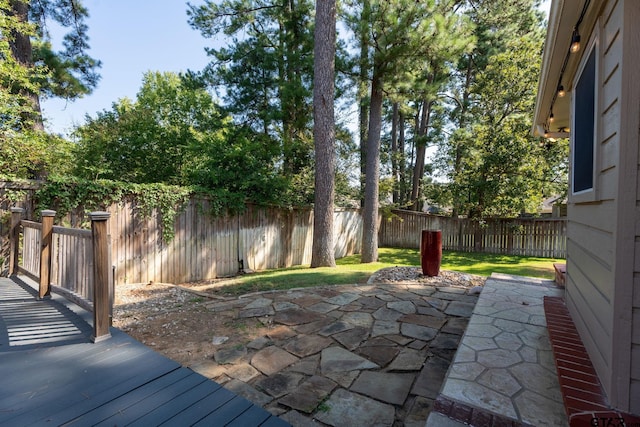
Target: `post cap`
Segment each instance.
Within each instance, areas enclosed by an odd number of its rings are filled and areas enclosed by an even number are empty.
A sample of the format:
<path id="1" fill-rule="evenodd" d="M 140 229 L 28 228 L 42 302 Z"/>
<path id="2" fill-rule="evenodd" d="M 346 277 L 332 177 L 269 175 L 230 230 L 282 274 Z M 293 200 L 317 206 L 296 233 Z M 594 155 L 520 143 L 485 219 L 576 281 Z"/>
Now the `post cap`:
<path id="1" fill-rule="evenodd" d="M 10 209 L 11 213 L 24 213 L 25 211 L 25 209 L 20 207 L 11 207 Z"/>
<path id="2" fill-rule="evenodd" d="M 41 216 L 44 217 L 54 217 L 56 213 L 56 211 L 52 210 L 42 210 L 41 212 Z"/>
<path id="3" fill-rule="evenodd" d="M 92 221 L 102 221 L 107 220 L 111 217 L 109 212 L 101 211 L 96 211 L 94 212 L 89 213 L 89 216 Z"/>

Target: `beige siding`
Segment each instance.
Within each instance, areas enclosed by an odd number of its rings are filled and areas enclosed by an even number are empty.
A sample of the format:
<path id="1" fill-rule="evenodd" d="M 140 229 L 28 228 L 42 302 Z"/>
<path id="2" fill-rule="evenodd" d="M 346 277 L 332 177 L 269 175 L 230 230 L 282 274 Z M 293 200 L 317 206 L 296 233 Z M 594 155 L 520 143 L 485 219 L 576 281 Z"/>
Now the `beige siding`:
<path id="1" fill-rule="evenodd" d="M 632 351 L 631 374 L 631 386 L 630 390 L 631 398 L 631 404 L 630 411 L 634 413 L 640 413 L 640 278 L 636 277 L 634 281 L 634 294 L 633 303 L 634 307 L 633 311 L 632 322 L 633 327 L 632 336 Z M 640 252 L 637 249 L 636 253 Z"/>
<path id="2" fill-rule="evenodd" d="M 618 219 L 618 198 L 620 146 L 620 111 L 622 39 L 621 34 L 623 2 L 610 1 L 603 11 L 598 42 L 599 58 L 597 102 L 598 114 L 596 129 L 598 137 L 596 149 L 596 202 L 569 205 L 567 275 L 567 303 L 582 338 L 607 393 L 612 390 L 612 380 L 614 320 L 615 273 Z"/>
<path id="3" fill-rule="evenodd" d="M 626 138 L 626 144 L 631 149 L 620 158 L 630 157 L 635 154 L 635 164 L 629 166 L 629 177 L 623 181 L 628 183 L 628 187 L 620 190 L 636 195 L 624 206 L 630 217 L 626 235 L 634 234 L 632 245 L 634 254 L 628 256 L 634 260 L 634 267 L 627 277 L 621 278 L 621 287 L 630 288 L 628 295 L 621 295 L 620 299 L 631 299 L 631 316 L 632 320 L 630 330 L 631 341 L 630 356 L 630 382 L 628 392 L 629 411 L 640 414 L 640 261 L 640 232 L 638 225 L 640 221 L 640 212 L 638 208 L 640 199 L 640 152 L 638 148 L 640 144 L 639 130 L 640 126 L 640 86 L 637 73 L 640 66 L 640 34 L 637 23 L 640 18 L 640 7 L 637 1 L 627 0 L 625 4 L 624 16 L 624 27 L 622 33 L 615 37 L 611 35 L 614 44 L 619 43 L 617 39 L 621 38 L 624 45 L 624 61 L 623 86 L 622 93 L 627 96 L 621 107 L 621 116 L 622 126 L 626 126 L 626 132 L 622 133 L 621 138 Z M 635 233 L 629 232 L 635 225 Z"/>

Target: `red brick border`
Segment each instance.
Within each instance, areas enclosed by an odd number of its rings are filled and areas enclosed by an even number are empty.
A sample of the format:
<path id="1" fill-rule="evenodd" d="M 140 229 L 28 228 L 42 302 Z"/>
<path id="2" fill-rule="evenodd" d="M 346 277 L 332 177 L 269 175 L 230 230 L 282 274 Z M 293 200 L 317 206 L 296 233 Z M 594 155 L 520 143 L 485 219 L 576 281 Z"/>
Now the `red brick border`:
<path id="1" fill-rule="evenodd" d="M 435 402 L 433 411 L 439 413 L 452 419 L 469 425 L 475 427 L 533 427 L 533 426 L 496 414 L 462 403 L 441 395 L 439 395 Z"/>
<path id="2" fill-rule="evenodd" d="M 556 368 L 563 398 L 565 408 L 571 427 L 625 426 L 630 427 L 640 427 L 640 417 L 618 411 L 610 407 L 591 361 L 567 308 L 562 298 L 545 296 L 544 304 L 547 326 L 556 364 Z"/>

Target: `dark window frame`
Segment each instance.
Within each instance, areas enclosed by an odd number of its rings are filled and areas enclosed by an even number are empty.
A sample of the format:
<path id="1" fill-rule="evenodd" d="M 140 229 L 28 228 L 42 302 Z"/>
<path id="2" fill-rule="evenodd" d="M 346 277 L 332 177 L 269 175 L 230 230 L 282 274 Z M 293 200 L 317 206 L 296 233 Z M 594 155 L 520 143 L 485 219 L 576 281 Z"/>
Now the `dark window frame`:
<path id="1" fill-rule="evenodd" d="M 599 70 L 600 62 L 598 44 L 598 36 L 599 32 L 596 28 L 582 58 L 575 77 L 572 93 L 572 107 L 573 111 L 571 135 L 571 164 L 570 193 L 572 201 L 578 203 L 596 201 L 597 168 L 598 117 L 599 113 L 598 103 L 599 93 Z"/>

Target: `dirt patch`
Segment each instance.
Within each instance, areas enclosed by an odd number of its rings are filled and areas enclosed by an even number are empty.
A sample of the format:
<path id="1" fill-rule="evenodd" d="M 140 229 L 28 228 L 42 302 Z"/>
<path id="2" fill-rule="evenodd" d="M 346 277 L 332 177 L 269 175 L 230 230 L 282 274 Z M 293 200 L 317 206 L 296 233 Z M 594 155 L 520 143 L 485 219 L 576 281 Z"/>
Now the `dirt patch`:
<path id="1" fill-rule="evenodd" d="M 123 284 L 117 286 L 114 314 L 114 325 L 140 341 L 170 358 L 186 366 L 193 366 L 207 360 L 211 360 L 222 339 L 226 348 L 240 347 L 257 338 L 270 334 L 274 326 L 264 318 L 238 318 L 235 308 L 243 303 L 244 297 L 224 297 L 215 291 L 226 283 L 225 279 L 204 285 L 200 284 L 183 284 L 178 287 L 162 284 Z M 474 286 L 482 286 L 486 278 L 465 274 L 443 271 L 436 277 L 424 277 L 417 267 L 395 267 L 381 270 L 374 274 L 369 282 L 393 284 L 404 284 L 413 283 L 422 285 L 470 288 Z M 208 308 L 214 303 L 218 305 L 228 304 L 228 310 L 212 310 Z"/>
<path id="2" fill-rule="evenodd" d="M 260 335 L 263 325 L 254 320 L 241 320 L 235 319 L 233 311 L 215 312 L 207 308 L 206 304 L 218 299 L 210 299 L 178 288 L 160 284 L 135 284 L 131 285 L 118 285 L 116 293 L 116 301 L 114 311 L 114 325 L 132 336 L 136 339 L 174 360 L 187 366 L 212 357 L 216 345 L 213 341 L 218 337 L 228 337 L 227 345 L 241 344 L 251 340 L 254 334 Z"/>

